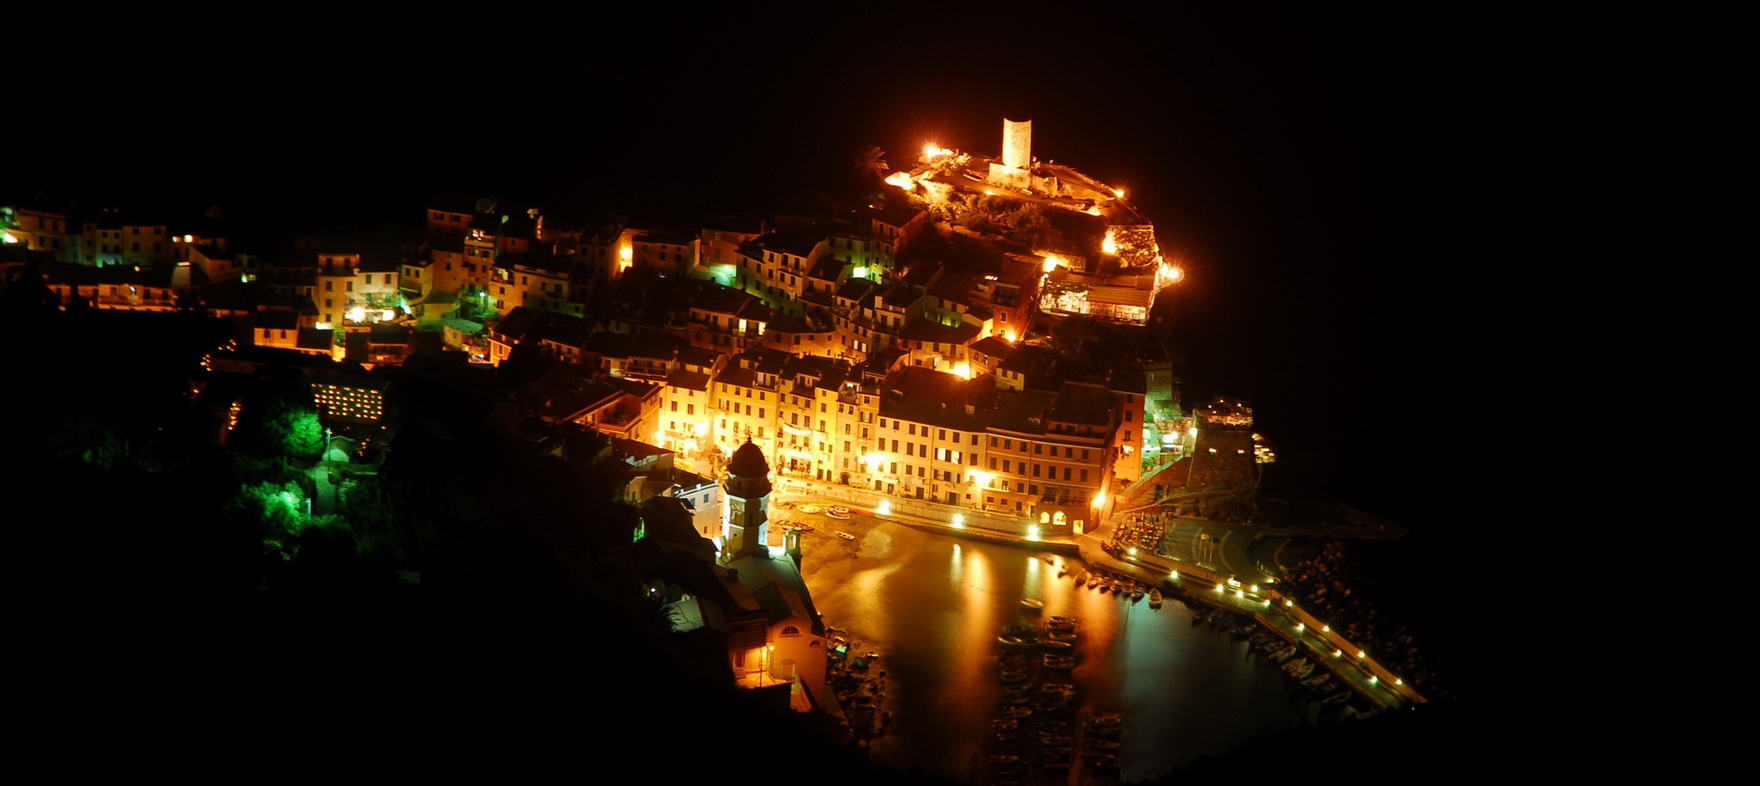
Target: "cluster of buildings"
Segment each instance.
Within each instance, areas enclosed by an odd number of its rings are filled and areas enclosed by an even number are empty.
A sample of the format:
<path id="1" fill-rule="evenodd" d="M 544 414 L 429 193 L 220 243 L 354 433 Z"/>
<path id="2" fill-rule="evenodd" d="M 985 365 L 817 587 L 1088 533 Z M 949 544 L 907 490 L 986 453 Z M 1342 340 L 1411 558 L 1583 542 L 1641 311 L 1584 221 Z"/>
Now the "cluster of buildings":
<path id="1" fill-rule="evenodd" d="M 1181 410 L 1170 365 L 1152 354 L 1104 369 L 1080 370 L 1042 336 L 1048 323 L 1077 316 L 1131 326 L 1146 323 L 1157 290 L 1178 276 L 1157 250 L 1151 225 L 1116 191 L 1066 166 L 1032 159 L 1029 123 L 1004 122 L 1003 156 L 991 160 L 930 146 L 913 169 L 894 172 L 885 193 L 836 215 L 778 216 L 772 221 L 725 220 L 686 230 L 632 227 L 620 221 L 560 226 L 539 210 L 490 198 L 443 195 L 430 202 L 421 229 L 313 233 L 265 254 L 234 251 L 213 215 L 179 228 L 106 210 L 89 217 L 39 206 L 6 208 L 4 231 L 10 277 L 32 259 L 45 284 L 67 304 L 147 310 L 201 309 L 236 321 L 253 346 L 344 361 L 365 370 L 400 364 L 417 353 L 457 351 L 489 367 L 534 355 L 555 362 L 530 380 L 531 413 L 674 451 L 682 468 L 715 476 L 737 446 L 749 440 L 772 458 L 778 475 L 921 502 L 926 513 L 1006 529 L 1081 528 L 1095 521 L 1110 489 L 1192 449 L 1194 420 Z M 1035 225 L 1025 232 L 987 220 L 999 210 Z"/>
<path id="2" fill-rule="evenodd" d="M 747 578 L 787 574 L 782 567 L 729 565 L 774 538 L 747 513 L 768 498 L 770 478 L 879 505 L 897 504 L 922 517 L 1031 537 L 1085 531 L 1104 515 L 1110 494 L 1201 446 L 1200 418 L 1182 410 L 1170 363 L 1155 352 L 1138 352 L 1103 367 L 1072 357 L 1071 347 L 1045 337 L 1058 320 L 1093 320 L 1135 329 L 1150 322 L 1156 293 L 1180 274 L 1158 251 L 1152 226 L 1115 188 L 1030 154 L 1031 124 L 1007 121 L 1000 158 L 987 158 L 929 146 L 913 168 L 894 172 L 873 200 L 832 214 L 780 215 L 769 221 L 724 219 L 689 228 L 632 226 L 619 219 L 568 223 L 549 219 L 541 209 L 484 197 L 443 195 L 431 200 L 420 228 L 315 232 L 261 254 L 234 248 L 214 214 L 176 226 L 115 211 L 18 204 L 0 210 L 0 262 L 9 285 L 38 280 L 67 307 L 206 312 L 236 322 L 241 345 L 209 356 L 210 369 L 244 371 L 273 359 L 303 355 L 327 423 L 381 427 L 394 417 L 395 369 L 422 355 L 449 356 L 504 379 L 527 419 L 588 427 L 610 438 L 633 471 L 629 501 L 674 500 L 722 569 Z M 796 634 L 822 648 L 823 628 L 809 615 L 773 619 L 763 647 Z M 704 609 L 678 607 L 683 626 L 703 623 Z M 761 494 L 748 474 L 760 465 L 765 478 Z M 704 548 L 679 532 L 687 553 Z M 737 662 L 760 651 L 741 644 Z"/>

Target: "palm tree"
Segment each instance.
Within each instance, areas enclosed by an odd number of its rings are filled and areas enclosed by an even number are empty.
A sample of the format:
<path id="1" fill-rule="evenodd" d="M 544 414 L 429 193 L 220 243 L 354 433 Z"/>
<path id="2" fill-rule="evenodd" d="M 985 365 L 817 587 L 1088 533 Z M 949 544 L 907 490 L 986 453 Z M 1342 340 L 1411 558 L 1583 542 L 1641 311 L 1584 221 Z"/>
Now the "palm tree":
<path id="1" fill-rule="evenodd" d="M 885 158 L 886 154 L 882 148 L 874 145 L 869 145 L 852 160 L 856 168 L 868 171 L 879 177 L 890 168 Z"/>
<path id="2" fill-rule="evenodd" d="M 878 190 L 889 167 L 885 159 L 886 152 L 880 147 L 870 144 L 851 160 L 855 168 L 861 175 L 863 182 L 862 187 L 865 192 Z"/>

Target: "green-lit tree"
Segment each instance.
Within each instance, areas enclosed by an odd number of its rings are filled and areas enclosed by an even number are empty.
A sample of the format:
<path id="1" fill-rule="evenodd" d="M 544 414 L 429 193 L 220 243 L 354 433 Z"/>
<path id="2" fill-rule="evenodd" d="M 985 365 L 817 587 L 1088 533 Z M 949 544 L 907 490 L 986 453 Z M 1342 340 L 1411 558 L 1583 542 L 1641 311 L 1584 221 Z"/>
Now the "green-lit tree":
<path id="1" fill-rule="evenodd" d="M 280 483 L 271 481 L 242 485 L 231 506 L 236 512 L 245 517 L 262 521 L 266 537 L 296 536 L 310 524 L 310 517 L 306 514 L 308 499 L 298 484 L 291 482 Z"/>
<path id="2" fill-rule="evenodd" d="M 262 455 L 304 458 L 316 457 L 323 447 L 324 435 L 311 394 L 305 383 L 289 373 L 268 374 L 257 380 L 250 392 L 241 403 L 235 443 L 241 449 Z"/>

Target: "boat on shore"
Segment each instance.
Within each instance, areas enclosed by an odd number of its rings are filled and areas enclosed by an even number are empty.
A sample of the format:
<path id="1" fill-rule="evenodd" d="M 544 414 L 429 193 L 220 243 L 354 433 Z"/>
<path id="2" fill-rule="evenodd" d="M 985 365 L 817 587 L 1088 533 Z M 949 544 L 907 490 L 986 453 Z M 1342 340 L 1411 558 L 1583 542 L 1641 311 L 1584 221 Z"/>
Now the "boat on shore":
<path id="1" fill-rule="evenodd" d="M 1026 598 L 1022 598 L 1020 602 L 1022 606 L 1034 612 L 1041 611 L 1044 605 L 1042 601 L 1036 599 Z"/>
<path id="2" fill-rule="evenodd" d="M 1302 658 L 1289 664 L 1284 667 L 1286 674 L 1292 679 L 1298 681 L 1305 679 L 1310 676 L 1315 669 L 1315 663 L 1307 658 Z"/>
<path id="3" fill-rule="evenodd" d="M 1151 588 L 1149 591 L 1149 604 L 1152 609 L 1159 609 L 1163 602 L 1163 596 L 1158 588 Z"/>

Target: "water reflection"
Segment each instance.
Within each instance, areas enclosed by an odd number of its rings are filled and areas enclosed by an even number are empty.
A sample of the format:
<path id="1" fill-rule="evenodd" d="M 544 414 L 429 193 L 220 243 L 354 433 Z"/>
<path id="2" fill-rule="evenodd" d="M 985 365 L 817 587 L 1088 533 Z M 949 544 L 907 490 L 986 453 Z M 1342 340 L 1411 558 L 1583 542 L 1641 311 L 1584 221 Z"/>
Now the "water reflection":
<path id="1" fill-rule="evenodd" d="M 1031 551 L 930 535 L 888 524 L 864 539 L 862 554 L 877 554 L 874 538 L 885 535 L 885 555 L 817 564 L 809 550 L 803 567 L 821 613 L 861 645 L 885 653 L 878 666 L 886 671 L 885 706 L 895 717 L 889 733 L 872 744 L 874 754 L 901 767 L 967 781 L 990 744 L 990 722 L 999 715 L 998 634 L 1008 625 L 1040 621 L 1049 614 L 1080 619 L 1077 665 L 1068 679 L 1080 686 L 1083 709 L 1124 712 L 1123 759 L 1127 779 L 1156 777 L 1200 756 L 1223 752 L 1259 734 L 1304 723 L 1306 707 L 1289 696 L 1277 671 L 1251 660 L 1245 642 L 1205 626 L 1192 626 L 1190 611 L 1172 599 L 1160 611 L 1074 584 L 1084 567 L 1070 559 L 1066 576 Z M 1019 603 L 1023 596 L 1044 601 L 1043 615 L 1030 612 Z"/>

